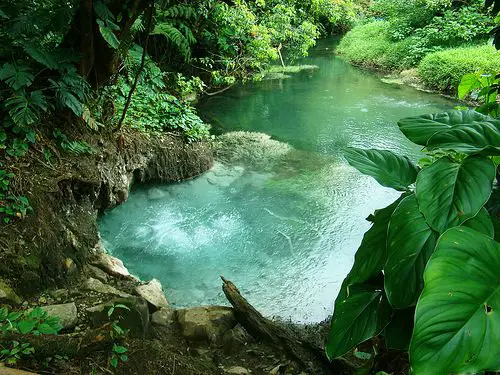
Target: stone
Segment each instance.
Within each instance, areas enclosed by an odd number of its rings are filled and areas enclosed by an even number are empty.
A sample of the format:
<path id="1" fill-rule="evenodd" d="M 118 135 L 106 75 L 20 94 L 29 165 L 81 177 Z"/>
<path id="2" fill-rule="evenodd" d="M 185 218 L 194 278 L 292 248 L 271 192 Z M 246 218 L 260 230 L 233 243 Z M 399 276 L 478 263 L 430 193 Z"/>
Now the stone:
<path id="1" fill-rule="evenodd" d="M 236 325 L 236 321 L 233 309 L 228 307 L 220 306 L 208 306 L 206 307 L 197 307 L 178 310 L 177 315 L 178 321 L 180 325 L 182 334 L 186 339 L 194 341 L 207 341 L 212 343 L 216 343 L 221 340 L 222 336 Z"/>
<path id="2" fill-rule="evenodd" d="M 153 279 L 148 283 L 144 285 L 137 286 L 135 290 L 137 294 L 143 298 L 147 301 L 153 306 L 157 309 L 164 307 L 168 307 L 168 302 L 164 294 L 161 283 L 157 279 Z"/>
<path id="3" fill-rule="evenodd" d="M 238 324 L 232 329 L 226 332 L 223 337 L 222 340 L 224 351 L 228 354 L 234 353 L 240 350 L 246 346 L 248 342 L 252 342 L 253 339 L 246 331 L 242 326 Z"/>
<path id="4" fill-rule="evenodd" d="M 110 285 L 105 284 L 98 280 L 97 279 L 89 278 L 85 283 L 84 285 L 85 289 L 99 293 L 103 294 L 107 294 L 114 295 L 121 297 L 130 297 L 131 295 L 122 291 L 119 290 Z"/>
<path id="5" fill-rule="evenodd" d="M 112 276 L 124 278 L 130 278 L 131 276 L 128 270 L 120 259 L 111 256 L 111 255 L 101 252 L 97 252 L 96 258 L 93 260 L 92 264 L 100 268 L 110 275 Z"/>
<path id="6" fill-rule="evenodd" d="M 38 303 L 42 304 L 46 304 L 47 302 L 47 298 L 43 296 L 42 296 L 38 298 Z"/>
<path id="7" fill-rule="evenodd" d="M 0 304 L 5 303 L 18 305 L 22 303 L 22 301 L 20 297 L 14 292 L 14 290 L 1 279 L 0 280 Z"/>
<path id="8" fill-rule="evenodd" d="M 60 318 L 60 323 L 63 327 L 63 329 L 70 329 L 75 327 L 77 323 L 78 319 L 78 311 L 75 303 L 69 303 L 65 304 L 51 305 L 40 307 L 47 312 L 49 316 L 58 317 Z"/>
<path id="9" fill-rule="evenodd" d="M 155 312 L 151 315 L 151 322 L 156 325 L 168 327 L 176 323 L 176 315 L 175 310 L 169 307 L 165 307 Z"/>
<path id="10" fill-rule="evenodd" d="M 130 297 L 126 298 L 120 298 L 109 301 L 109 302 L 92 307 L 86 309 L 87 315 L 92 326 L 95 327 L 99 327 L 112 321 L 117 320 L 121 328 L 130 330 L 130 335 L 133 337 L 144 338 L 149 330 L 150 319 L 148 304 L 144 299 L 137 297 Z M 127 306 L 129 310 L 117 307 L 114 311 L 112 315 L 108 318 L 108 312 L 112 307 L 117 305 L 122 305 Z"/>
<path id="11" fill-rule="evenodd" d="M 56 289 L 58 290 L 53 290 L 49 291 L 49 295 L 53 298 L 58 299 L 56 300 L 67 298 L 69 295 L 69 291 L 66 289 Z"/>
<path id="12" fill-rule="evenodd" d="M 247 375 L 251 374 L 251 371 L 245 368 L 238 366 L 234 366 L 224 370 L 226 372 L 224 373 L 235 375 Z"/>
<path id="13" fill-rule="evenodd" d="M 99 268 L 95 266 L 91 265 L 87 265 L 86 268 L 87 270 L 89 275 L 98 280 L 104 283 L 106 283 L 108 280 L 109 279 L 108 274 Z"/>

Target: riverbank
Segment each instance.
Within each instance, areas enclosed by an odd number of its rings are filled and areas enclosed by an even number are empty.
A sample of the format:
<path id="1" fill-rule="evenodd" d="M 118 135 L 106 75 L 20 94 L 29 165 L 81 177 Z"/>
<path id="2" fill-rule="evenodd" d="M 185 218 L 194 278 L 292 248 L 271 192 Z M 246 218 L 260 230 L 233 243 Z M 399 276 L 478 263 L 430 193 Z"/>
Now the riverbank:
<path id="1" fill-rule="evenodd" d="M 351 64 L 375 70 L 388 74 L 404 83 L 417 88 L 433 91 L 456 97 L 457 89 L 461 79 L 465 74 L 482 71 L 487 73 L 500 71 L 500 57 L 492 45 L 487 45 L 487 41 L 465 46 L 436 46 L 432 48 L 425 48 L 420 45 L 424 42 L 412 36 L 397 42 L 390 37 L 391 23 L 384 21 L 376 21 L 355 27 L 345 35 L 336 51 Z"/>

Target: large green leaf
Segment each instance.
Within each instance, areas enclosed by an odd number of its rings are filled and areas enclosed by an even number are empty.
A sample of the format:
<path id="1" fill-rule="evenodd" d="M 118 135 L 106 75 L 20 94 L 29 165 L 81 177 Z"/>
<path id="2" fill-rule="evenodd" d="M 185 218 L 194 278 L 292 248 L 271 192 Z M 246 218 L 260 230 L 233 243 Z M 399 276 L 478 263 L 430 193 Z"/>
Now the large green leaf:
<path id="1" fill-rule="evenodd" d="M 414 323 L 415 307 L 395 311 L 390 323 L 387 326 L 384 331 L 385 342 L 388 349 L 404 350 L 404 351 L 408 350 L 410 343 L 414 327 Z"/>
<path id="2" fill-rule="evenodd" d="M 490 117 L 474 111 L 469 110 L 467 111 L 454 110 L 452 111 L 435 114 L 428 114 L 420 116 L 405 118 L 399 121 L 398 124 L 400 129 L 405 135 L 409 139 L 413 142 L 420 145 L 426 146 L 429 139 L 438 132 L 449 129 L 456 125 L 471 124 L 475 122 L 487 121 L 493 119 Z"/>
<path id="3" fill-rule="evenodd" d="M 416 309 L 416 322 L 410 350 L 411 363 L 414 375 L 425 374 L 474 373 L 487 370 L 496 371 L 500 369 L 500 244 L 491 239 L 469 228 L 457 227 L 449 230 L 441 237 L 424 275 L 425 287 Z"/>
<path id="4" fill-rule="evenodd" d="M 447 130 L 436 133 L 430 138 L 427 144 L 427 149 L 432 150 L 436 149 L 451 150 L 462 153 L 471 154 L 480 153 L 490 155 L 500 155 L 500 120 L 491 120 L 470 124 L 455 126 Z"/>
<path id="5" fill-rule="evenodd" d="M 373 149 L 367 150 L 352 148 L 348 148 L 345 153 L 345 156 L 350 165 L 354 167 L 364 174 L 374 177 L 381 185 L 393 188 L 397 190 L 404 191 L 408 188 L 408 186 L 415 182 L 419 169 L 407 157 L 399 156 L 388 150 L 377 150 Z"/>
<path id="6" fill-rule="evenodd" d="M 394 211 L 403 198 L 403 196 L 387 207 L 376 211 L 369 219 L 373 224 L 371 228 L 365 233 L 361 244 L 356 253 L 353 267 L 349 275 L 350 284 L 358 283 L 362 283 L 378 275 L 382 270 L 386 261 L 387 255 L 386 247 L 387 243 L 387 234 L 389 221 Z"/>
<path id="7" fill-rule="evenodd" d="M 491 218 L 487 210 L 483 207 L 475 217 L 468 220 L 463 223 L 463 226 L 465 226 L 483 234 L 491 238 L 495 238 L 494 237 L 495 232 L 493 223 Z"/>
<path id="8" fill-rule="evenodd" d="M 347 293 L 341 293 L 337 299 L 331 325 L 326 351 L 327 355 L 330 360 L 342 356 L 357 345 L 379 334 L 385 327 L 389 323 L 392 311 L 383 291 L 376 286 L 358 285 L 349 287 Z"/>
<path id="9" fill-rule="evenodd" d="M 99 29 L 102 36 L 111 48 L 116 49 L 118 49 L 120 43 L 117 37 L 114 33 L 112 29 L 110 27 L 106 26 L 104 22 L 100 20 L 95 21 L 98 23 Z"/>
<path id="10" fill-rule="evenodd" d="M 495 165 L 490 159 L 480 156 L 467 157 L 462 163 L 453 162 L 447 157 L 442 158 L 429 167 L 424 169 L 417 177 L 416 194 L 420 209 L 430 226 L 439 233 L 443 233 L 447 228 L 458 225 L 464 221 L 475 216 L 487 201 L 491 194 L 493 181 L 495 177 Z"/>
<path id="11" fill-rule="evenodd" d="M 429 226 L 419 210 L 415 195 L 411 195 L 403 200 L 396 209 L 391 217 L 388 232 L 388 252 L 387 261 L 384 269 L 385 279 L 385 290 L 389 301 L 395 308 L 404 308 L 416 304 L 423 286 L 423 273 L 428 260 L 434 251 L 436 240 L 436 234 Z"/>

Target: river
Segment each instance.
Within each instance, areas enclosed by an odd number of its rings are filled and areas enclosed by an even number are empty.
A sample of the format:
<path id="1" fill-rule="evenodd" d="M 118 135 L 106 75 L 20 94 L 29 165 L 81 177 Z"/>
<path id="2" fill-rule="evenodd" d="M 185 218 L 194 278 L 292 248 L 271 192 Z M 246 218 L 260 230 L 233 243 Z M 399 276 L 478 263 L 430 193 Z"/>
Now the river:
<path id="1" fill-rule="evenodd" d="M 226 303 L 221 288 L 220 274 L 232 280 L 253 305 L 266 315 L 301 322 L 319 322 L 332 313 L 333 303 L 343 279 L 351 268 L 354 254 L 370 224 L 364 219 L 375 210 L 386 206 L 399 194 L 380 186 L 372 179 L 362 175 L 348 165 L 341 155 L 346 146 L 388 149 L 418 159 L 418 147 L 406 140 L 399 131 L 396 122 L 403 117 L 451 109 L 454 103 L 439 96 L 404 87 L 383 83 L 376 74 L 351 66 L 333 54 L 333 41 L 322 41 L 302 63 L 316 65 L 320 69 L 304 71 L 286 79 L 259 82 L 238 86 L 204 102 L 199 110 L 213 122 L 217 133 L 241 130 L 266 133 L 294 148 L 285 160 L 269 168 L 243 161 L 229 167 L 217 163 L 213 170 L 194 180 L 176 184 L 135 186 L 128 202 L 106 213 L 100 220 L 100 230 L 106 248 L 114 255 L 122 259 L 132 273 L 144 279 L 156 278 L 161 281 L 173 306 L 188 306 Z"/>

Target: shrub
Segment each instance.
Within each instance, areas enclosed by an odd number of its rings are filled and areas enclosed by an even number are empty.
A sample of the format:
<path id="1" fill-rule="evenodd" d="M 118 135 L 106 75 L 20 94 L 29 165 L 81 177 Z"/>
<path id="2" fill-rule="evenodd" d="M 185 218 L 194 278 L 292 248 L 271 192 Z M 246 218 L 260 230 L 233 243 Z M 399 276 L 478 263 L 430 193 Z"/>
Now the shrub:
<path id="1" fill-rule="evenodd" d="M 425 84 L 436 89 L 448 91 L 454 91 L 458 86 L 462 77 L 466 74 L 473 73 L 477 71 L 500 71 L 500 54 L 491 46 L 469 47 L 455 48 L 429 54 L 422 61 L 419 66 L 419 74 Z"/>
<path id="2" fill-rule="evenodd" d="M 411 67 L 413 63 L 409 56 L 409 49 L 413 41 L 408 39 L 398 42 L 391 41 L 388 34 L 389 23 L 385 21 L 375 21 L 367 24 L 358 26 L 351 30 L 342 40 L 338 48 L 338 52 L 345 56 L 348 61 L 354 64 L 381 69 L 391 69 L 400 70 Z"/>

